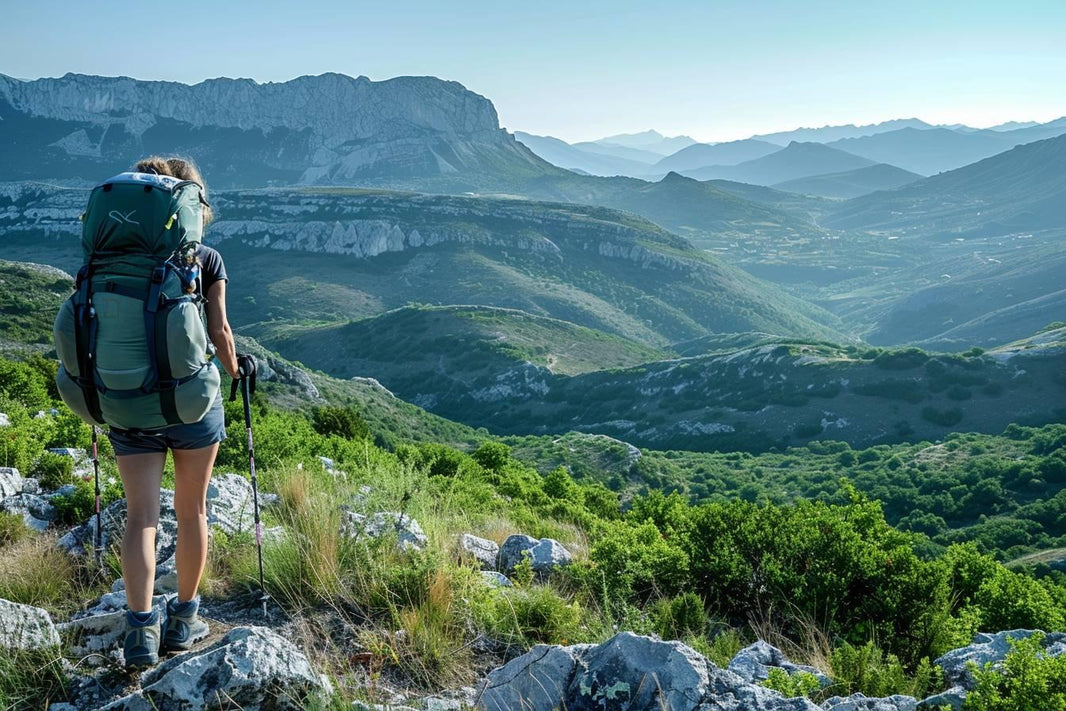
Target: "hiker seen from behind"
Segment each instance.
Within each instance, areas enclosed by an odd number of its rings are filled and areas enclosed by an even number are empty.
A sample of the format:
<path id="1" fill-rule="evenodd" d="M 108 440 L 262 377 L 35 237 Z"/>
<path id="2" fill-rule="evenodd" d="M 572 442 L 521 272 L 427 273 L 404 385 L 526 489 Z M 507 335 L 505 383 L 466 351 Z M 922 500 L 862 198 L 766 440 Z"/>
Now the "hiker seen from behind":
<path id="1" fill-rule="evenodd" d="M 153 157 L 140 161 L 132 170 L 107 180 L 91 192 L 83 222 L 82 244 L 84 263 L 77 276 L 74 295 L 62 306 L 55 323 L 56 348 L 61 363 L 56 381 L 61 395 L 70 408 L 91 425 L 107 425 L 127 501 L 127 519 L 120 552 L 128 606 L 124 652 L 126 667 L 140 668 L 157 663 L 161 651 L 186 650 L 208 634 L 208 625 L 200 618 L 197 590 L 205 567 L 208 547 L 206 495 L 217 451 L 226 434 L 217 360 L 234 380 L 255 379 L 255 360 L 237 352 L 226 312 L 227 273 L 220 253 L 202 243 L 203 230 L 213 218 L 205 182 L 191 160 Z M 172 453 L 175 473 L 174 506 L 178 532 L 176 548 L 177 594 L 168 598 L 162 615 L 151 606 L 156 564 L 155 538 L 159 519 L 161 481 L 168 451 Z"/>

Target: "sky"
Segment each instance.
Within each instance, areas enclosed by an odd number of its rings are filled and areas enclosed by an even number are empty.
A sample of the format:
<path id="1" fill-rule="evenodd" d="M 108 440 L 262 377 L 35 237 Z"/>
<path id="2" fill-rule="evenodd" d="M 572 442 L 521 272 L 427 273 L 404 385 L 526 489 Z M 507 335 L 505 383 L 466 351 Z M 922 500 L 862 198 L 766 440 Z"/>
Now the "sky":
<path id="1" fill-rule="evenodd" d="M 685 134 L 702 141 L 721 141 L 794 128 L 917 117 L 929 122 L 985 127 L 1009 120 L 1052 120 L 1066 113 L 1066 0 L 747 0 L 589 0 L 509 2 L 479 0 L 363 2 L 348 0 L 275 1 L 185 0 L 179 4 L 4 0 L 0 44 L 0 73 L 20 78 L 60 76 L 68 72 L 192 82 L 222 76 L 281 82 L 301 75 L 337 72 L 380 80 L 402 75 L 430 75 L 457 81 L 492 100 L 506 129 L 556 136 L 572 142 L 654 128 L 667 135 Z"/>

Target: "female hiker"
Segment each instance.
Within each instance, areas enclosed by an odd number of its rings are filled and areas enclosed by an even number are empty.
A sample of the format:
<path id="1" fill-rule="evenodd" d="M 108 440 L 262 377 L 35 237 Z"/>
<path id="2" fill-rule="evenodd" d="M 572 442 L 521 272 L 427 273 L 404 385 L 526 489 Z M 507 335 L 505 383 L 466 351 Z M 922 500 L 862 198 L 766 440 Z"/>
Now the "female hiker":
<path id="1" fill-rule="evenodd" d="M 124 654 L 127 667 L 143 667 L 157 663 L 160 651 L 185 650 L 207 635 L 208 625 L 198 616 L 199 600 L 197 590 L 207 558 L 208 534 L 206 515 L 206 492 L 219 445 L 226 435 L 222 402 L 215 373 L 209 408 L 199 421 L 143 430 L 110 426 L 109 437 L 114 450 L 127 501 L 127 520 L 120 553 L 128 607 Z M 205 298 L 207 334 L 224 369 L 235 379 L 254 377 L 255 363 L 251 356 L 237 354 L 226 311 L 226 271 L 219 252 L 198 242 L 185 254 L 188 283 L 182 283 L 188 294 Z M 167 600 L 164 620 L 152 606 L 156 556 L 155 539 L 159 517 L 161 480 L 168 450 L 173 454 L 175 475 L 174 506 L 177 525 L 176 553 L 177 594 Z M 150 157 L 136 164 L 134 173 L 170 177 L 199 184 L 203 228 L 210 222 L 212 214 L 206 199 L 206 185 L 193 162 L 177 158 Z"/>

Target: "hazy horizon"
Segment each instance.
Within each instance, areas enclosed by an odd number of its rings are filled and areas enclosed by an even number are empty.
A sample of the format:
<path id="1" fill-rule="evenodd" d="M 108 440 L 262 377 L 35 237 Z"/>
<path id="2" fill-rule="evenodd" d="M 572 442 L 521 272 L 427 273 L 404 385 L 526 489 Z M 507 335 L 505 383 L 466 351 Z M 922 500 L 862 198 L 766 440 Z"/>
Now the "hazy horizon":
<path id="1" fill-rule="evenodd" d="M 670 1 L 651 6 L 631 0 L 594 0 L 579 7 L 552 0 L 531 7 L 503 8 L 478 0 L 451 9 L 423 0 L 400 7 L 357 7 L 334 0 L 292 4 L 268 1 L 221 3 L 190 0 L 188 15 L 197 18 L 196 30 L 183 34 L 180 50 L 152 49 L 152 32 L 166 15 L 153 6 L 67 6 L 60 14 L 41 4 L 10 6 L 0 53 L 0 72 L 21 78 L 60 76 L 69 72 L 193 83 L 220 76 L 247 77 L 263 83 L 330 71 L 379 80 L 406 75 L 428 75 L 456 81 L 494 102 L 504 128 L 576 142 L 654 128 L 666 136 L 687 135 L 699 141 L 725 141 L 802 127 L 873 123 L 915 116 L 929 123 L 986 127 L 1013 120 L 1046 122 L 1066 114 L 1066 99 L 1059 88 L 1066 64 L 1059 40 L 1066 23 L 1066 5 L 1048 0 L 1031 0 L 1019 6 L 984 0 L 929 4 L 914 0 L 860 5 L 824 0 L 799 5 L 782 0 L 745 3 L 734 0 L 702 4 Z M 125 37 L 136 51 L 115 52 Z"/>

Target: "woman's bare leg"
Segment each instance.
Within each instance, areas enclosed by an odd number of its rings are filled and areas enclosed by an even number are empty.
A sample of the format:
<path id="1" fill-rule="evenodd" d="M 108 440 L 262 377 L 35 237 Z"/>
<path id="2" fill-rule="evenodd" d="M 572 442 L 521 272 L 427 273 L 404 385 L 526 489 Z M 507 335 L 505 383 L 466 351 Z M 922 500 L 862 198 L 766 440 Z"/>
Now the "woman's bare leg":
<path id="1" fill-rule="evenodd" d="M 155 539 L 159 516 L 160 486 L 166 456 L 165 452 L 117 456 L 116 460 L 127 500 L 127 520 L 122 542 L 121 559 L 128 606 L 132 612 L 150 612 L 155 572 Z"/>
<path id="2" fill-rule="evenodd" d="M 206 561 L 208 549 L 208 530 L 206 516 L 206 494 L 219 444 L 193 450 L 173 450 L 175 465 L 175 511 L 178 528 L 178 537 L 176 551 L 176 561 L 178 584 L 178 601 L 183 602 L 195 598 Z"/>

